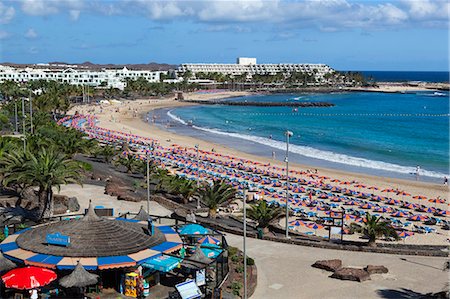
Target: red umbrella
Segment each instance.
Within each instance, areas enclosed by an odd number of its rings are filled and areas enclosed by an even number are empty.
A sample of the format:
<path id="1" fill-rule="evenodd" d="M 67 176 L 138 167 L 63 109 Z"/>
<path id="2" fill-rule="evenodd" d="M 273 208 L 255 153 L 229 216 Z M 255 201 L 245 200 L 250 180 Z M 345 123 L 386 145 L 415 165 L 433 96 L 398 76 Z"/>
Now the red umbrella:
<path id="1" fill-rule="evenodd" d="M 427 199 L 427 197 L 419 195 L 418 196 L 414 196 L 413 199 L 419 199 L 417 200 Z"/>
<path id="2" fill-rule="evenodd" d="M 437 199 L 430 199 L 427 201 L 434 203 L 445 203 L 445 199 L 435 198 Z"/>
<path id="3" fill-rule="evenodd" d="M 17 268 L 10 271 L 2 276 L 2 280 L 7 288 L 24 289 L 32 289 L 44 286 L 55 280 L 57 276 L 55 272 L 51 270 L 43 268 L 30 266 L 23 268 Z"/>

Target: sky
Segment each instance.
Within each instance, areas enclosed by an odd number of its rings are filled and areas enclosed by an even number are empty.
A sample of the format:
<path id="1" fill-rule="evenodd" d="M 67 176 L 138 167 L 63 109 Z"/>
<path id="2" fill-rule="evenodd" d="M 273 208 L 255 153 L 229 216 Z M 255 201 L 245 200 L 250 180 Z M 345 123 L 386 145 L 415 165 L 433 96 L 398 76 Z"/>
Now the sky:
<path id="1" fill-rule="evenodd" d="M 348 0 L 318 0 L 304 1 L 286 0 L 206 1 L 186 1 L 116 0 L 112 1 L 92 0 L 1 0 L 0 5 L 0 62 L 29 63 L 41 63 L 59 61 L 71 63 L 81 63 L 87 61 L 95 63 L 147 63 L 151 62 L 175 64 L 188 63 L 235 63 L 236 57 L 256 57 L 259 63 L 325 63 L 338 70 L 445 71 L 449 71 L 449 15 L 450 5 L 447 0 L 354 1 Z"/>

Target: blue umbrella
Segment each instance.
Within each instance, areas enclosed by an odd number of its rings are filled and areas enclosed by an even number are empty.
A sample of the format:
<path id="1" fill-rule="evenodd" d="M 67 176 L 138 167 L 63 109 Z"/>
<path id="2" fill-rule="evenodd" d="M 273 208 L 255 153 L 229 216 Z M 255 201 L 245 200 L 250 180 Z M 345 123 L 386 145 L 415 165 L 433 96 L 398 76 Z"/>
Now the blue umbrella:
<path id="1" fill-rule="evenodd" d="M 193 235 L 200 234 L 198 235 L 208 234 L 208 229 L 198 224 L 188 224 L 179 229 L 179 234 L 184 235 Z"/>
<path id="2" fill-rule="evenodd" d="M 204 253 L 206 257 L 211 258 L 216 258 L 223 250 L 219 248 L 210 248 L 202 247 L 201 249 L 203 253 Z"/>

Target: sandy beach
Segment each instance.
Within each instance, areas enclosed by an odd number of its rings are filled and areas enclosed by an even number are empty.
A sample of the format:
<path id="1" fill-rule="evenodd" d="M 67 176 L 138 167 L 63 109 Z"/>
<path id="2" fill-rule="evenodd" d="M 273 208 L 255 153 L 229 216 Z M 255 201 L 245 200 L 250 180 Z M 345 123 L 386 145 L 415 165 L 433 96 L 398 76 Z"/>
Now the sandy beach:
<path id="1" fill-rule="evenodd" d="M 159 99 L 126 101 L 113 105 L 103 105 L 77 106 L 73 108 L 71 112 L 76 112 L 95 115 L 99 121 L 98 126 L 113 130 L 136 134 L 140 136 L 153 138 L 158 140 L 162 146 L 168 147 L 174 144 L 193 148 L 197 143 L 201 149 L 210 150 L 214 148 L 218 153 L 265 163 L 269 163 L 273 166 L 285 167 L 283 162 L 274 160 L 245 153 L 222 145 L 168 132 L 153 124 L 144 122 L 146 113 L 155 109 L 184 106 L 189 104 L 177 101 L 172 98 L 163 98 Z M 298 170 L 317 169 L 319 175 L 335 178 L 344 181 L 355 181 L 382 189 L 389 188 L 403 190 L 413 195 L 421 195 L 431 198 L 440 197 L 447 200 L 449 191 L 448 187 L 441 184 L 409 180 L 398 179 L 346 172 L 334 169 L 319 168 L 312 165 L 305 165 L 290 163 L 291 169 Z M 436 238 L 417 234 L 407 239 L 405 243 L 419 244 L 423 243 L 440 245 L 448 243 L 448 232 L 440 231 Z M 207 100 L 246 95 L 248 92 L 223 92 L 219 93 L 192 93 L 184 95 L 186 99 L 200 100 Z M 433 206 L 437 206 L 426 201 L 411 200 L 411 202 Z M 448 203 L 436 205 L 441 209 L 448 210 Z M 386 195 L 375 191 L 375 195 Z"/>

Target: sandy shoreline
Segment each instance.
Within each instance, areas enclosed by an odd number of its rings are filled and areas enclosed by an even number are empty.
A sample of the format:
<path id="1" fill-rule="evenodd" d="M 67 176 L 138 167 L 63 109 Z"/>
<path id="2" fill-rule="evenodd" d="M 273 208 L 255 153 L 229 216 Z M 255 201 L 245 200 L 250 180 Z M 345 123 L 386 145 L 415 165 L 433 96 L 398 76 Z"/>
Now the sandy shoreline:
<path id="1" fill-rule="evenodd" d="M 93 112 L 100 122 L 98 125 L 109 129 L 122 131 L 147 137 L 151 137 L 159 140 L 161 145 L 166 146 L 170 146 L 176 144 L 188 147 L 193 147 L 197 143 L 201 149 L 209 150 L 213 148 L 218 152 L 222 154 L 230 155 L 279 166 L 283 167 L 285 163 L 267 158 L 248 154 L 226 146 L 186 136 L 178 135 L 161 129 L 155 125 L 147 123 L 144 120 L 147 113 L 157 109 L 175 107 L 188 106 L 193 104 L 180 102 L 170 98 L 164 99 L 125 101 L 120 105 L 103 106 L 100 113 L 100 106 L 78 106 L 74 108 L 72 112 L 76 110 L 81 113 Z M 295 170 L 318 169 L 320 175 L 328 176 L 342 180 L 355 180 L 370 185 L 376 186 L 382 188 L 391 188 L 405 190 L 412 194 L 418 194 L 433 198 L 439 196 L 442 198 L 448 198 L 448 191 L 450 190 L 441 184 L 392 178 L 380 177 L 366 174 L 354 173 L 332 169 L 316 167 L 313 165 L 306 165 L 291 163 L 290 164 Z M 205 100 L 248 95 L 248 92 L 224 92 L 220 93 L 203 94 L 193 93 L 185 95 L 185 99 Z"/>

